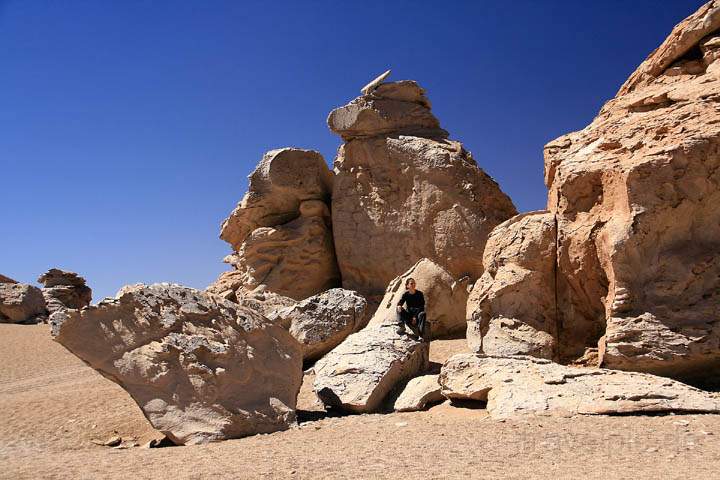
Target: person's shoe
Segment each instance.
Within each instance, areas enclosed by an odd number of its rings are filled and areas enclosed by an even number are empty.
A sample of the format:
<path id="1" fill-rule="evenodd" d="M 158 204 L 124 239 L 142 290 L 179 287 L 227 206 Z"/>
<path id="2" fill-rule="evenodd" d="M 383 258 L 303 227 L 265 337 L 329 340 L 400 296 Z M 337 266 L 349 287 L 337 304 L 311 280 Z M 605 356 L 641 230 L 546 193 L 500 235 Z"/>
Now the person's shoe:
<path id="1" fill-rule="evenodd" d="M 406 333 L 405 327 L 402 325 L 397 327 L 396 332 L 398 335 L 402 335 Z"/>

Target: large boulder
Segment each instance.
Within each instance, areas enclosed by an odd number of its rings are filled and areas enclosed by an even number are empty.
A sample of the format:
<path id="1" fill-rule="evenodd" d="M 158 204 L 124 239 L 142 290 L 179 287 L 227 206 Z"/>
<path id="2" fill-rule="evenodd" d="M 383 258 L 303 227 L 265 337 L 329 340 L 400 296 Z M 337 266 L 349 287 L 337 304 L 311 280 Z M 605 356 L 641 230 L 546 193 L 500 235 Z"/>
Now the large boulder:
<path id="1" fill-rule="evenodd" d="M 352 289 L 367 297 L 381 297 L 387 284 L 422 258 L 428 258 L 444 268 L 455 278 L 469 277 L 472 282 L 482 274 L 482 253 L 487 236 L 494 227 L 516 213 L 514 206 L 495 181 L 479 168 L 469 152 L 458 142 L 447 140 L 447 132 L 439 129 L 439 123 L 432 114 L 423 90 L 413 82 L 382 83 L 369 93 L 332 112 L 327 120 L 330 128 L 347 142 L 340 147 L 334 166 L 336 173 L 332 198 L 332 213 L 335 248 L 344 288 Z"/>
<path id="2" fill-rule="evenodd" d="M 18 283 L 18 282 L 11 278 L 0 274 L 0 283 Z"/>
<path id="3" fill-rule="evenodd" d="M 555 292 L 555 260 L 556 232 L 554 215 L 544 212 L 533 212 L 513 217 L 495 228 L 488 239 L 483 256 L 484 273 L 472 289 L 467 305 L 467 340 L 472 351 L 492 355 L 529 355 L 544 358 L 551 358 L 555 355 L 557 335 Z"/>
<path id="4" fill-rule="evenodd" d="M 40 289 L 31 285 L 19 283 L 0 282 L 0 323 L 36 323 L 40 321 L 44 321 L 47 317 L 47 313 L 44 299 Z"/>
<path id="5" fill-rule="evenodd" d="M 38 282 L 44 285 L 42 291 L 49 314 L 63 308 L 80 309 L 89 305 L 92 299 L 92 292 L 91 288 L 87 286 L 84 278 L 73 272 L 52 268 L 43 274 L 38 278 Z"/>
<path id="6" fill-rule="evenodd" d="M 282 324 L 287 326 L 291 335 L 299 342 L 302 348 L 304 360 L 309 361 L 318 359 L 342 342 L 347 336 L 363 327 L 366 316 L 367 303 L 365 299 L 354 292 L 339 288 L 335 288 L 308 298 L 291 306 L 279 310 L 272 315 Z"/>
<path id="7" fill-rule="evenodd" d="M 282 327 L 271 324 L 259 313 L 212 295 L 177 285 L 159 284 L 147 286 L 141 284 L 123 288 L 115 299 L 105 299 L 98 304 L 82 310 L 57 311 L 52 317 L 52 333 L 57 341 L 107 378 L 122 386 L 137 403 L 152 425 L 177 444 L 195 444 L 287 429 L 295 420 L 295 405 L 302 378 L 302 357 L 299 345 Z"/>
<path id="8" fill-rule="evenodd" d="M 407 335 L 397 335 L 395 325 L 367 326 L 361 331 L 351 335 L 342 343 L 318 361 L 314 366 L 315 378 L 313 389 L 320 400 L 327 406 L 353 413 L 368 413 L 380 410 L 388 394 L 394 387 L 426 370 L 429 366 L 429 347 L 427 343 L 416 340 Z"/>
<path id="9" fill-rule="evenodd" d="M 557 299 L 560 357 L 568 360 L 579 356 L 589 347 L 596 347 L 602 336 L 600 361 L 607 367 L 656 373 L 690 380 L 708 375 L 720 362 L 720 208 L 720 111 L 717 107 L 720 96 L 720 68 L 716 45 L 720 45 L 720 1 L 709 2 L 675 28 L 666 41 L 647 58 L 611 101 L 607 102 L 592 123 L 583 130 L 559 138 L 545 147 L 545 180 L 549 189 L 548 208 L 557 218 Z"/>
<path id="10" fill-rule="evenodd" d="M 292 148 L 269 151 L 249 177 L 248 191 L 240 203 L 222 225 L 220 237 L 232 246 L 234 253 L 224 259 L 235 268 L 230 272 L 224 272 L 208 290 L 231 300 L 237 299 L 237 289 L 252 290 L 264 285 L 270 291 L 299 300 L 339 285 L 340 278 L 335 257 L 329 206 L 333 176 L 319 152 Z"/>
<path id="11" fill-rule="evenodd" d="M 456 281 L 442 266 L 424 257 L 404 273 L 392 280 L 386 289 L 384 297 L 369 324 L 375 325 L 397 323 L 397 304 L 405 291 L 405 283 L 407 279 L 413 277 L 416 281 L 417 289 L 423 292 L 426 303 L 426 316 L 430 326 L 431 338 L 455 335 L 464 331 L 466 327 L 465 312 L 468 297 L 467 286 L 467 277 Z"/>
<path id="12" fill-rule="evenodd" d="M 676 412 L 715 413 L 720 412 L 720 399 L 715 395 L 669 379 L 648 374 L 599 369 L 567 367 L 547 360 L 530 357 L 491 357 L 468 354 L 459 354 L 452 357 L 443 365 L 439 379 L 443 395 L 451 399 L 484 401 L 489 414 L 494 418 L 504 418 L 528 415 L 560 416 L 610 414 L 661 413 Z"/>
<path id="13" fill-rule="evenodd" d="M 438 381 L 439 375 L 424 375 L 411 379 L 395 401 L 393 407 L 395 411 L 417 411 L 422 410 L 429 404 L 443 401 L 445 398 L 441 392 L 441 387 Z"/>

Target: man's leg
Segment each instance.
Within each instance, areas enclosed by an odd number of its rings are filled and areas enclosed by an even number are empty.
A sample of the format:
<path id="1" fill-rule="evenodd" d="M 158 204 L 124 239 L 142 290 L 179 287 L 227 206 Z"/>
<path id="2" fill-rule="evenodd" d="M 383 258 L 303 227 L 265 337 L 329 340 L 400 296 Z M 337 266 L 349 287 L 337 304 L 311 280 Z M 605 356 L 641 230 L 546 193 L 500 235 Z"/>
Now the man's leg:
<path id="1" fill-rule="evenodd" d="M 405 334 L 405 324 L 408 323 L 410 315 L 406 310 L 402 309 L 397 313 L 397 334 Z"/>
<path id="2" fill-rule="evenodd" d="M 429 325 L 427 325 L 426 318 L 426 314 L 424 310 L 417 315 L 418 323 L 418 329 L 420 338 L 425 341 L 429 341 L 430 339 Z"/>

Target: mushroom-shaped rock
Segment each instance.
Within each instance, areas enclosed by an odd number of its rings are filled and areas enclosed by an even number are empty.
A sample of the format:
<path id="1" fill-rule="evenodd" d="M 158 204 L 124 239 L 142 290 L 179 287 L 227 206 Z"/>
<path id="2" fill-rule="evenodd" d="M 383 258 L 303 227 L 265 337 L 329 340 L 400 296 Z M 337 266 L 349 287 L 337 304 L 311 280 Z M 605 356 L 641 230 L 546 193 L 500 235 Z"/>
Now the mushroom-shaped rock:
<path id="1" fill-rule="evenodd" d="M 556 233 L 554 215 L 546 212 L 532 212 L 514 217 L 497 226 L 489 236 L 483 257 L 484 273 L 473 287 L 467 305 L 467 337 L 469 346 L 474 352 L 492 355 L 529 355 L 544 358 L 553 358 L 557 339 L 555 292 L 555 259 Z"/>
<path id="2" fill-rule="evenodd" d="M 38 278 L 38 282 L 44 285 L 42 291 L 48 310 L 51 314 L 56 311 L 63 308 L 80 309 L 89 305 L 92 299 L 92 289 L 86 285 L 86 280 L 75 272 L 65 271 L 53 267 Z"/>
<path id="3" fill-rule="evenodd" d="M 393 407 L 395 411 L 416 411 L 423 410 L 427 405 L 443 401 L 445 398 L 441 392 L 441 387 L 438 381 L 438 375 L 424 375 L 411 379 L 396 400 Z"/>
<path id="4" fill-rule="evenodd" d="M 429 367 L 429 347 L 427 343 L 418 341 L 407 335 L 397 335 L 395 325 L 367 326 L 361 331 L 351 335 L 342 343 L 322 358 L 315 364 L 314 369 L 316 375 L 313 388 L 319 399 L 327 406 L 353 413 L 366 413 L 378 411 L 389 392 L 397 385 L 417 375 Z"/>
<path id="5" fill-rule="evenodd" d="M 416 281 L 417 289 L 423 292 L 426 303 L 426 315 L 432 338 L 451 336 L 464 331 L 466 327 L 465 312 L 468 297 L 467 286 L 467 278 L 460 280 L 455 280 L 442 266 L 424 257 L 404 273 L 391 281 L 379 306 L 370 322 L 373 325 L 397 323 L 397 305 L 404 292 L 407 279 L 412 278 Z"/>
<path id="6" fill-rule="evenodd" d="M 26 284 L 5 282 L 0 284 L 0 323 L 35 323 L 46 320 L 47 314 L 44 298 L 39 288 Z"/>
<path id="7" fill-rule="evenodd" d="M 528 415 L 560 416 L 585 415 L 685 412 L 708 413 L 720 411 L 720 400 L 712 394 L 673 380 L 648 374 L 589 368 L 568 367 L 543 359 L 531 357 L 491 357 L 468 354 L 459 354 L 452 357 L 443 365 L 439 379 L 443 395 L 451 399 L 486 401 L 488 413 L 494 418 L 507 418 Z"/>
<path id="8" fill-rule="evenodd" d="M 179 285 L 158 284 L 147 286 L 141 284 L 123 288 L 115 299 L 105 299 L 98 304 L 81 310 L 61 310 L 52 316 L 52 329 L 55 340 L 102 374 L 125 389 L 137 403 L 152 425 L 177 444 L 195 444 L 287 429 L 295 420 L 295 405 L 302 378 L 302 357 L 299 345 L 282 327 L 271 324 L 262 315 L 221 298 Z"/>

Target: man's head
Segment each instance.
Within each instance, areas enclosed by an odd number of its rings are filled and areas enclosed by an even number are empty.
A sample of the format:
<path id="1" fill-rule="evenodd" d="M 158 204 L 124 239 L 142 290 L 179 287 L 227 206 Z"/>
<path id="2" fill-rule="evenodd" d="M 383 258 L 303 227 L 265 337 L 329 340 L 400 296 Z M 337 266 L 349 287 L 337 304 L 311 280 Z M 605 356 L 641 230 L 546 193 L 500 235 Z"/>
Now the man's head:
<path id="1" fill-rule="evenodd" d="M 406 280 L 405 285 L 406 288 L 410 293 L 414 293 L 416 290 L 416 284 L 415 280 L 411 277 Z"/>

